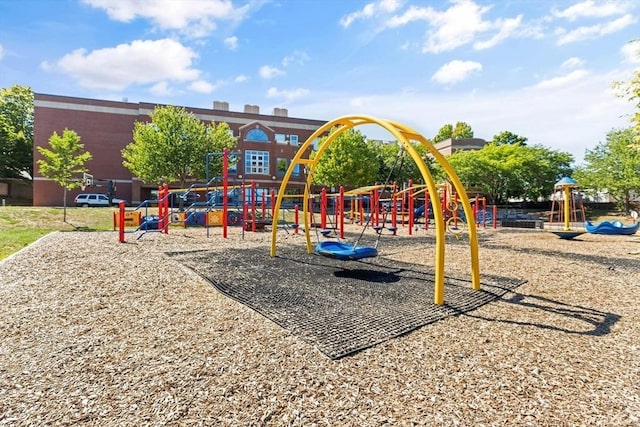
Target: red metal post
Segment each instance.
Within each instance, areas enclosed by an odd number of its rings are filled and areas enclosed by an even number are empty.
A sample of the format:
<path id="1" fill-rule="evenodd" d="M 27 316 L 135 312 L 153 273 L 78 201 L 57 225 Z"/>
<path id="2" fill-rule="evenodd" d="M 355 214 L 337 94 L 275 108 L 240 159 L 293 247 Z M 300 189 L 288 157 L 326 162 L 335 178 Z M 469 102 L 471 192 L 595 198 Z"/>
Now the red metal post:
<path id="1" fill-rule="evenodd" d="M 248 231 L 248 203 L 246 197 L 246 187 L 244 183 L 242 185 L 242 195 L 243 217 L 243 230 Z"/>
<path id="2" fill-rule="evenodd" d="M 256 219 L 257 213 L 256 208 L 257 190 L 257 186 L 255 181 L 251 181 L 251 210 L 252 222 L 251 231 L 256 233 L 257 229 Z"/>
<path id="3" fill-rule="evenodd" d="M 125 243 L 124 233 L 125 225 L 125 202 L 120 200 L 119 205 L 119 242 L 121 243 Z"/>
<path id="4" fill-rule="evenodd" d="M 345 234 L 344 231 L 344 187 L 340 185 L 339 191 L 339 195 L 338 202 L 336 210 L 336 215 L 338 216 L 338 220 L 340 225 L 340 238 L 343 239 Z"/>
<path id="5" fill-rule="evenodd" d="M 496 229 L 497 227 L 497 206 L 495 205 L 493 205 L 493 228 Z"/>
<path id="6" fill-rule="evenodd" d="M 396 235 L 397 231 L 397 196 L 395 186 L 394 184 L 394 192 L 392 198 L 391 224 L 394 229 L 393 234 L 394 235 Z"/>
<path id="7" fill-rule="evenodd" d="M 294 222 L 295 226 L 294 230 L 294 234 L 298 234 L 299 228 L 299 208 L 298 204 L 295 204 L 294 207 Z"/>
<path id="8" fill-rule="evenodd" d="M 227 238 L 228 234 L 227 228 L 228 224 L 227 216 L 228 214 L 228 196 L 227 198 L 228 190 L 228 149 L 224 147 L 223 152 L 223 163 L 222 167 L 223 187 L 223 212 L 222 216 L 223 238 Z"/>
<path id="9" fill-rule="evenodd" d="M 320 200 L 320 211 L 321 221 L 320 225 L 322 230 L 326 229 L 327 221 L 327 195 L 326 188 L 323 187 L 321 191 Z"/>
<path id="10" fill-rule="evenodd" d="M 169 211 L 169 188 L 168 184 L 164 184 L 164 223 L 163 221 L 164 228 L 163 230 L 165 234 L 168 234 L 169 224 L 169 217 L 168 219 Z"/>
<path id="11" fill-rule="evenodd" d="M 413 228 L 414 222 L 414 205 L 413 188 L 413 184 L 412 180 L 408 180 L 408 192 L 407 190 L 408 197 L 408 211 L 409 209 L 408 216 L 408 235 L 412 235 Z"/>

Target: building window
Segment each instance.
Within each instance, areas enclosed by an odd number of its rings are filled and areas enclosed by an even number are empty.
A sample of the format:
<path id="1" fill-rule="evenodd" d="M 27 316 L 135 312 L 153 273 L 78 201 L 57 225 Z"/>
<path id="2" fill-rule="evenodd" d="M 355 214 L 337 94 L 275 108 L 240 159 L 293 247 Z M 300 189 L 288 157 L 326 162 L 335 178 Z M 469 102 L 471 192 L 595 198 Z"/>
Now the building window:
<path id="1" fill-rule="evenodd" d="M 252 174 L 269 175 L 269 152 L 265 151 L 246 151 L 245 156 L 245 174 Z"/>
<path id="2" fill-rule="evenodd" d="M 289 135 L 289 140 L 291 145 L 293 146 L 297 146 L 298 144 L 298 135 Z"/>
<path id="3" fill-rule="evenodd" d="M 247 141 L 262 142 L 269 142 L 269 139 L 267 134 L 262 130 L 258 128 L 255 128 L 248 131 L 245 137 L 246 142 Z"/>
<path id="4" fill-rule="evenodd" d="M 276 173 L 278 177 L 282 177 L 285 175 L 288 168 L 289 161 L 285 158 L 279 158 L 277 159 L 276 168 Z"/>
<path id="5" fill-rule="evenodd" d="M 287 142 L 287 138 L 285 134 L 281 134 L 277 133 L 275 135 L 275 139 L 276 143 L 281 144 L 286 144 Z"/>
<path id="6" fill-rule="evenodd" d="M 300 164 L 295 164 L 292 172 L 292 176 L 295 177 L 299 177 L 300 175 Z"/>

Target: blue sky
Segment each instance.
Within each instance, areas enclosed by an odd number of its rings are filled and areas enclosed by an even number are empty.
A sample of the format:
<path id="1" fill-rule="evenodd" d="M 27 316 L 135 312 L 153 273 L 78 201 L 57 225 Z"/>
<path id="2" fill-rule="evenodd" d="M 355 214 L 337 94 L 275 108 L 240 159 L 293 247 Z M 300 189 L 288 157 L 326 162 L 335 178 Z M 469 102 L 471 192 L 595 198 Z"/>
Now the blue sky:
<path id="1" fill-rule="evenodd" d="M 629 116 L 635 105 L 616 97 L 610 86 L 614 80 L 629 80 L 633 71 L 640 66 L 640 43 L 629 43 L 640 38 L 640 3 L 636 0 L 377 0 L 0 0 L 0 88 L 17 84 L 31 86 L 35 92 L 92 98 L 211 108 L 213 101 L 229 101 L 231 111 L 242 111 L 245 104 L 259 105 L 261 113 L 270 114 L 275 106 L 289 109 L 289 116 L 329 120 L 345 115 L 364 114 L 397 121 L 412 127 L 429 139 L 446 123 L 468 122 L 477 136 L 488 140 L 504 129 L 529 138 L 529 142 L 572 153 L 580 163 L 586 150 L 596 147 L 610 130 L 630 126 Z M 372 127 L 361 130 L 371 138 L 392 139 L 386 132 Z"/>

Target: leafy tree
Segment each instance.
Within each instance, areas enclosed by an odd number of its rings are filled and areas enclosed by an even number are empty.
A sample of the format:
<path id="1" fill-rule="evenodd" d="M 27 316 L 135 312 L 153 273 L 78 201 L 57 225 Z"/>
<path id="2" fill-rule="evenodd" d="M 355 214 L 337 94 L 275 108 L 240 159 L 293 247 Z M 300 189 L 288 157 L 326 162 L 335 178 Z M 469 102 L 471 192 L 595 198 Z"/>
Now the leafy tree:
<path id="1" fill-rule="evenodd" d="M 34 96 L 30 87 L 14 85 L 10 88 L 1 88 L 0 93 L 0 177 L 27 179 L 26 174 L 30 180 L 33 175 L 33 130 Z"/>
<path id="2" fill-rule="evenodd" d="M 440 128 L 437 134 L 437 135 L 432 138 L 432 141 L 434 144 L 443 141 L 447 139 L 452 138 L 453 134 L 453 126 L 450 124 L 445 124 L 444 126 Z"/>
<path id="3" fill-rule="evenodd" d="M 451 138 L 451 139 L 474 138 L 474 133 L 470 125 L 464 122 L 459 121 L 454 126 L 450 124 L 446 124 L 439 130 L 437 135 L 432 140 L 434 144 Z"/>
<path id="4" fill-rule="evenodd" d="M 514 197 L 516 197 L 531 201 L 548 198 L 554 191 L 555 183 L 565 176 L 570 176 L 574 173 L 571 165 L 574 159 L 570 153 L 553 150 L 541 145 L 528 146 L 522 145 L 520 152 L 522 164 L 519 175 L 520 187 L 520 194 Z"/>
<path id="5" fill-rule="evenodd" d="M 84 145 L 80 143 L 80 136 L 74 131 L 65 129 L 60 137 L 55 131 L 49 139 L 49 144 L 51 149 L 40 147 L 36 147 L 44 158 L 37 161 L 40 171 L 43 176 L 52 180 L 64 188 L 63 197 L 63 221 L 66 221 L 66 201 L 67 191 L 78 187 L 82 185 L 82 181 L 79 175 L 89 170 L 84 166 L 86 162 L 92 159 L 92 154 L 84 150 Z"/>
<path id="6" fill-rule="evenodd" d="M 629 150 L 629 145 L 640 137 L 640 132 L 634 127 L 621 130 L 614 130 L 608 133 L 606 141 L 600 143 L 592 150 L 586 150 L 585 163 L 577 172 L 574 177 L 583 188 L 591 188 L 595 191 L 606 190 L 619 201 L 620 207 L 626 211 L 629 210 L 632 194 L 637 193 L 640 188 L 640 151 L 634 150 Z"/>
<path id="7" fill-rule="evenodd" d="M 192 178 L 205 179 L 207 153 L 222 152 L 224 148 L 234 148 L 237 142 L 230 133 L 228 124 L 224 123 L 207 125 L 181 107 L 167 106 L 157 108 L 150 114 L 151 122 L 134 122 L 133 141 L 122 150 L 123 165 L 145 182 L 158 184 L 174 182 L 179 182 L 181 188 L 185 188 L 187 179 Z M 211 175 L 221 174 L 221 158 L 213 158 L 209 164 Z"/>
<path id="8" fill-rule="evenodd" d="M 562 176 L 570 173 L 570 165 L 574 158 L 570 154 L 558 152 L 541 146 L 528 146 L 509 144 L 500 145 L 493 143 L 489 143 L 480 150 L 464 151 L 459 151 L 450 156 L 447 160 L 465 187 L 483 193 L 490 203 L 501 204 L 505 203 L 512 198 L 522 198 L 526 200 L 535 200 L 539 197 L 546 197 L 552 193 L 555 182 Z"/>
<path id="9" fill-rule="evenodd" d="M 495 143 L 497 145 L 515 145 L 513 144 L 522 145 L 526 145 L 527 138 L 513 133 L 509 131 L 502 131 L 494 136 L 491 142 Z"/>
<path id="10" fill-rule="evenodd" d="M 453 130 L 452 138 L 456 139 L 469 138 L 474 138 L 474 133 L 470 125 L 465 122 L 457 122 Z"/>
<path id="11" fill-rule="evenodd" d="M 379 168 L 379 162 L 373 145 L 365 142 L 365 137 L 359 130 L 349 129 L 337 137 L 323 153 L 314 171 L 313 179 L 314 183 L 329 186 L 337 186 L 341 185 L 359 187 L 373 184 L 378 177 Z M 327 137 L 322 137 L 318 145 L 323 144 Z M 311 158 L 315 158 L 317 152 L 311 152 Z M 336 131 L 332 128 L 331 134 Z"/>
<path id="12" fill-rule="evenodd" d="M 373 148 L 378 156 L 379 172 L 376 181 L 381 182 L 387 182 L 407 183 L 410 179 L 417 183 L 422 182 L 423 178 L 419 169 L 409 154 L 404 152 L 397 142 L 392 144 L 378 144 Z M 423 159 L 429 169 L 432 169 L 434 160 L 432 157 L 426 155 L 428 150 L 418 142 L 412 146 Z"/>

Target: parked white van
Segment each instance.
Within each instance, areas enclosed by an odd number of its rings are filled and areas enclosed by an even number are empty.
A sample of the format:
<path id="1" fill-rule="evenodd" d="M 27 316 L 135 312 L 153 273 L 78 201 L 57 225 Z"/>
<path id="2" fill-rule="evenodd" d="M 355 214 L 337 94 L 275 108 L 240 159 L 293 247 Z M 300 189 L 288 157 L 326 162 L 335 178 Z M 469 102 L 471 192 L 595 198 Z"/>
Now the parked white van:
<path id="1" fill-rule="evenodd" d="M 109 199 L 107 195 L 98 193 L 82 193 L 77 196 L 74 200 L 74 204 L 79 207 L 109 207 Z M 112 206 L 118 206 L 119 202 L 125 200 L 114 198 L 113 197 L 112 202 Z"/>

